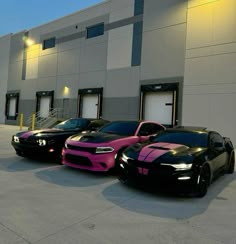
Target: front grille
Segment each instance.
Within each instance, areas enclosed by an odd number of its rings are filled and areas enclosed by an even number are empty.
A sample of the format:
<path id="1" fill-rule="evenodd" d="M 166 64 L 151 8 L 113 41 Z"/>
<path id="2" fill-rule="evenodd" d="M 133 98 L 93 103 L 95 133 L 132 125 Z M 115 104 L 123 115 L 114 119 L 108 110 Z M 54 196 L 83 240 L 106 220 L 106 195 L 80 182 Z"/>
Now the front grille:
<path id="1" fill-rule="evenodd" d="M 83 166 L 92 166 L 92 165 L 91 161 L 87 158 L 86 157 L 78 156 L 70 154 L 66 154 L 65 157 L 66 161 L 68 161 L 70 163 Z"/>
<path id="2" fill-rule="evenodd" d="M 143 162 L 143 161 L 129 159 L 128 162 L 128 163 L 137 167 L 150 168 L 152 167 L 152 163 Z"/>
<path id="3" fill-rule="evenodd" d="M 37 144 L 36 141 L 28 138 L 19 138 L 20 144 L 27 145 L 36 145 Z"/>
<path id="4" fill-rule="evenodd" d="M 96 150 L 96 148 L 92 147 L 84 147 L 78 146 L 67 144 L 67 148 L 72 150 L 81 151 L 88 152 L 94 154 Z"/>
<path id="5" fill-rule="evenodd" d="M 169 173 L 167 174 L 172 173 L 174 172 L 174 168 L 168 165 L 160 165 L 160 163 L 152 162 L 147 162 L 136 160 L 129 159 L 128 161 L 129 165 L 131 165 L 137 167 L 149 169 L 153 171 L 153 172 L 157 172 L 160 173 L 160 172 L 164 174 Z"/>

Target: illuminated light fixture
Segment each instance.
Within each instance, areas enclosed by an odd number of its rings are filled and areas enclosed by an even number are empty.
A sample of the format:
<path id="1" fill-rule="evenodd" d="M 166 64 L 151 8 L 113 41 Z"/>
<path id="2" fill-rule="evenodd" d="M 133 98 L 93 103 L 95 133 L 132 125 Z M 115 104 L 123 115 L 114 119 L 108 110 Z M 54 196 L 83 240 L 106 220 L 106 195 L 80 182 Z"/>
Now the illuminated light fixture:
<path id="1" fill-rule="evenodd" d="M 31 46 L 31 45 L 35 44 L 35 41 L 26 36 L 22 36 L 24 37 L 22 39 L 27 46 Z"/>
<path id="2" fill-rule="evenodd" d="M 70 90 L 71 89 L 67 86 L 64 86 L 63 94 L 66 95 L 68 95 Z"/>

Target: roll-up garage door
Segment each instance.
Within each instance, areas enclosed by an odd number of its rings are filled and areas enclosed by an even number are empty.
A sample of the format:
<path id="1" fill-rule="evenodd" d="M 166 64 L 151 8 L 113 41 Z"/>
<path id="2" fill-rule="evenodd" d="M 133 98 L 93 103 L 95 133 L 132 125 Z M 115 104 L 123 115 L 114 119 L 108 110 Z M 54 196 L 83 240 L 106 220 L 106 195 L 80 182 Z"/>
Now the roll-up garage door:
<path id="1" fill-rule="evenodd" d="M 159 83 L 147 85 L 142 85 L 140 92 L 140 119 L 151 120 L 157 121 L 168 127 L 172 127 L 178 124 L 178 101 L 179 83 L 175 82 L 176 83 Z"/>
<path id="2" fill-rule="evenodd" d="M 102 115 L 102 108 L 103 92 L 103 88 L 88 88 L 84 89 L 79 89 L 78 94 L 78 117 L 89 118 L 100 118 Z"/>
<path id="3" fill-rule="evenodd" d="M 40 102 L 40 117 L 41 117 L 45 118 L 48 117 L 50 109 L 51 99 L 51 97 L 49 96 L 44 96 L 46 97 L 41 97 Z"/>
<path id="4" fill-rule="evenodd" d="M 12 97 L 11 99 L 10 97 L 9 104 L 9 116 L 15 116 L 16 114 L 16 110 L 17 98 L 16 97 Z"/>
<path id="5" fill-rule="evenodd" d="M 144 119 L 147 120 L 154 120 L 159 122 L 163 124 L 171 125 L 172 123 L 173 103 L 173 92 L 171 91 L 168 91 L 164 92 L 154 92 L 146 93 L 145 96 Z"/>
<path id="6" fill-rule="evenodd" d="M 46 118 L 50 115 L 49 114 L 53 107 L 54 93 L 54 91 L 39 91 L 41 92 L 36 92 L 37 101 L 36 102 L 36 110 L 37 114 L 39 111 L 39 116 L 42 118 Z"/>
<path id="7" fill-rule="evenodd" d="M 82 117 L 85 118 L 97 118 L 98 110 L 98 94 L 88 94 L 83 96 L 82 107 Z"/>

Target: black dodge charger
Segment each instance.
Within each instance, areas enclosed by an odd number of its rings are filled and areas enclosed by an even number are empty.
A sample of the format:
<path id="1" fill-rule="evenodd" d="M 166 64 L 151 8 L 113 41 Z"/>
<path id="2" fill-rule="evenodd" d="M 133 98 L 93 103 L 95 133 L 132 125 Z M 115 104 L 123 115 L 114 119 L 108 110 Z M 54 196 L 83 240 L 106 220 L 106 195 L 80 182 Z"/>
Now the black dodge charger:
<path id="1" fill-rule="evenodd" d="M 150 180 L 154 187 L 159 183 L 163 183 L 177 188 L 178 190 L 193 194 L 194 196 L 203 197 L 207 192 L 208 187 L 213 180 L 222 173 L 233 173 L 235 165 L 235 155 L 233 145 L 229 138 L 222 137 L 218 132 L 213 131 L 209 131 L 204 128 L 199 128 L 181 127 L 183 128 L 168 129 L 151 138 L 148 143 L 136 144 L 131 146 L 124 151 L 120 161 L 121 177 L 122 182 L 133 179 Z"/>
<path id="2" fill-rule="evenodd" d="M 52 156 L 56 158 L 56 159 L 60 159 L 62 148 L 64 145 L 65 141 L 69 136 L 85 131 L 94 131 L 101 127 L 109 121 L 101 119 L 94 119 L 76 118 L 72 118 L 58 124 L 52 128 L 27 131 L 19 132 L 12 136 L 12 140 L 11 143 L 15 150 L 17 155 L 26 157 L 29 156 Z"/>

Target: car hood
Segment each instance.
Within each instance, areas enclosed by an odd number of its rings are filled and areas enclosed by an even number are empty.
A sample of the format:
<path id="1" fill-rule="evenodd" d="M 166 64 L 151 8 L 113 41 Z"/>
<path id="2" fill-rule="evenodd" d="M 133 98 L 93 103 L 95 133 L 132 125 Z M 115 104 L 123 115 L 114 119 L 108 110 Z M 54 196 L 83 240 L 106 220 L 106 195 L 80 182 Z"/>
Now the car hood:
<path id="1" fill-rule="evenodd" d="M 34 136 L 47 137 L 59 135 L 66 134 L 71 134 L 72 131 L 70 130 L 53 129 L 52 129 L 45 129 L 41 130 L 37 130 L 21 132 L 17 133 L 16 135 L 22 138 L 26 138 L 24 139 Z M 74 133 L 76 133 L 79 131 L 74 131 Z"/>
<path id="2" fill-rule="evenodd" d="M 155 143 L 149 144 L 151 143 L 141 144 L 137 144 L 131 147 L 125 151 L 125 155 L 132 159 L 149 163 L 154 162 L 162 162 L 169 163 L 178 161 L 182 160 L 186 162 L 189 162 L 193 160 L 193 157 L 200 154 L 206 150 L 205 148 L 191 148 L 185 145 L 177 144 L 173 143 L 157 142 L 159 143 Z"/>
<path id="3" fill-rule="evenodd" d="M 90 143 L 99 143 L 110 142 L 121 138 L 125 138 L 125 136 L 117 135 L 118 134 L 113 134 L 97 132 L 96 133 L 92 133 L 82 134 L 75 135 L 71 137 L 70 136 L 70 140 L 74 141 Z"/>

